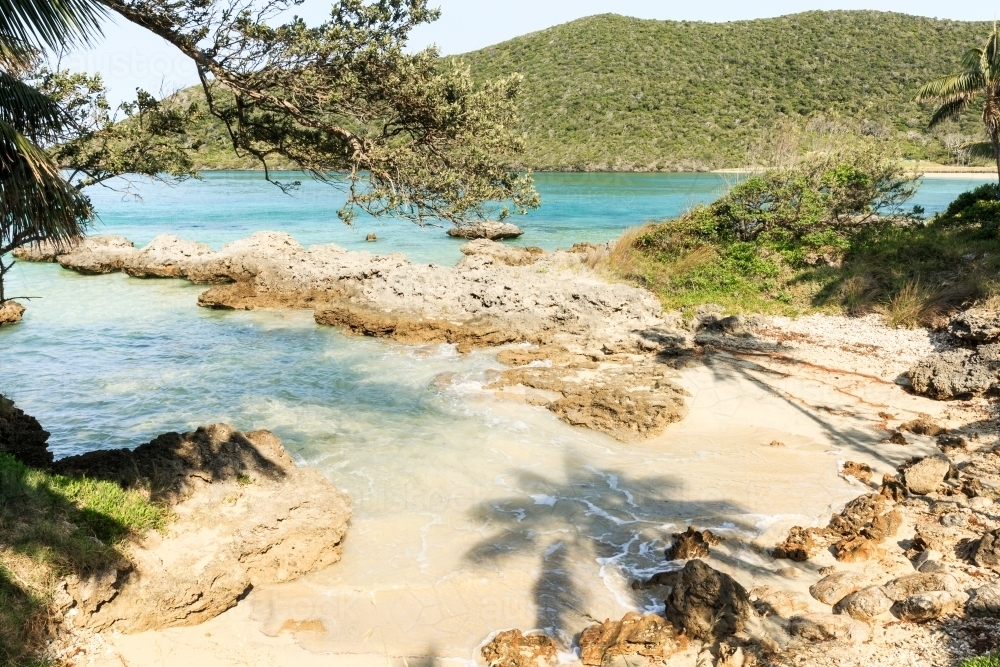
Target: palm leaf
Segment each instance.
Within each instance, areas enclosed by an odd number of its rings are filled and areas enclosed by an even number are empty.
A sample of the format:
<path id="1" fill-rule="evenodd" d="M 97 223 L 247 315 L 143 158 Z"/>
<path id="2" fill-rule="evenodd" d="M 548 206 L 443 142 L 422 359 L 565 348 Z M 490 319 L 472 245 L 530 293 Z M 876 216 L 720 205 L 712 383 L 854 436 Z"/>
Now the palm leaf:
<path id="1" fill-rule="evenodd" d="M 957 117 L 967 109 L 971 102 L 971 97 L 962 97 L 945 103 L 936 110 L 928 124 L 931 129 L 945 120 Z"/>
<path id="2" fill-rule="evenodd" d="M 916 101 L 947 100 L 951 101 L 961 96 L 971 95 L 982 91 L 987 84 L 986 78 L 980 70 L 972 70 L 942 77 L 932 80 L 917 90 Z"/>
<path id="3" fill-rule="evenodd" d="M 6 72 L 0 70 L 0 120 L 15 128 L 22 134 L 29 136 L 37 142 L 62 126 L 62 110 L 56 102 L 33 87 Z"/>
<path id="4" fill-rule="evenodd" d="M 72 43 L 76 40 L 87 42 L 92 38 L 101 34 L 100 21 L 108 15 L 107 9 L 93 0 L 0 0 L 0 43 L 13 43 L 41 48 L 59 48 Z"/>
<path id="5" fill-rule="evenodd" d="M 996 159 L 996 157 L 992 143 L 985 141 L 983 142 L 974 142 L 961 145 L 960 148 L 968 153 L 972 157 L 977 157 L 992 160 Z"/>

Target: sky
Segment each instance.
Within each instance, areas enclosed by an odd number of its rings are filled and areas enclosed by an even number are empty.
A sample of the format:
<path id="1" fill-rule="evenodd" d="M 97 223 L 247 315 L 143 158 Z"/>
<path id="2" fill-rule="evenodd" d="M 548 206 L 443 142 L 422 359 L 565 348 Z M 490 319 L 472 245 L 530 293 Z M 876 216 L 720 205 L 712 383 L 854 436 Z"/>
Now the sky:
<path id="1" fill-rule="evenodd" d="M 435 43 L 445 55 L 465 53 L 518 36 L 586 16 L 603 13 L 614 13 L 636 17 L 668 20 L 727 21 L 771 17 L 810 10 L 863 9 L 890 11 L 957 20 L 994 20 L 1000 11 L 1000 0 L 951 0 L 947 2 L 920 0 L 812 1 L 773 0 L 765 3 L 742 0 L 700 0 L 696 2 L 680 2 L 676 0 L 436 0 L 431 1 L 442 9 L 440 21 L 420 27 L 411 34 L 410 48 L 419 49 Z M 76 51 L 64 57 L 61 66 L 77 71 L 100 72 L 109 88 L 113 104 L 132 96 L 137 86 L 159 96 L 198 82 L 192 63 L 165 41 L 122 19 L 105 25 L 105 38 L 89 49 Z M 306 0 L 297 12 L 311 23 L 322 21 L 329 11 L 330 0 Z"/>

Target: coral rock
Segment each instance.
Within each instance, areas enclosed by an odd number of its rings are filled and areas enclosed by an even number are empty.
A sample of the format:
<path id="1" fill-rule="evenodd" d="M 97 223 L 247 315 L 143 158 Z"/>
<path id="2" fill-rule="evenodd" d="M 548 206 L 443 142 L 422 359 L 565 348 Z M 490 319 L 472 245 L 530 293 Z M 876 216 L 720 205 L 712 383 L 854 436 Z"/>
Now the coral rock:
<path id="1" fill-rule="evenodd" d="M 558 663 L 558 648 L 553 639 L 543 634 L 535 634 L 523 635 L 518 629 L 501 632 L 480 651 L 488 667 L 547 667 Z"/>
<path id="2" fill-rule="evenodd" d="M 742 631 L 747 620 L 753 612 L 747 591 L 729 575 L 715 570 L 699 560 L 690 560 L 680 572 L 666 601 L 666 618 L 690 637 L 704 641 L 714 641 Z"/>
<path id="3" fill-rule="evenodd" d="M 674 625 L 657 615 L 644 615 L 630 611 L 621 621 L 615 622 L 608 620 L 601 624 L 592 625 L 583 632 L 579 641 L 582 661 L 584 665 L 596 667 L 608 667 L 620 661 L 630 665 L 660 665 L 664 659 L 684 649 L 687 644 L 686 637 L 680 636 Z"/>

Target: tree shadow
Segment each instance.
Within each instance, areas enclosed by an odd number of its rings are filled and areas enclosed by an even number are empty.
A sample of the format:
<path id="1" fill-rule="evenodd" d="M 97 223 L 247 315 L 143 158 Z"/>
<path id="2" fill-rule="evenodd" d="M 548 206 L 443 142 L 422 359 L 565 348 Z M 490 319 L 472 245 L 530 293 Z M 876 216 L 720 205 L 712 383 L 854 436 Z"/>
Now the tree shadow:
<path id="1" fill-rule="evenodd" d="M 471 517 L 492 532 L 464 554 L 466 562 L 482 566 L 501 563 L 528 553 L 539 559 L 541 568 L 532 589 L 536 626 L 570 645 L 576 634 L 591 623 L 604 620 L 591 613 L 592 579 L 580 580 L 581 563 L 600 565 L 602 578 L 613 586 L 616 597 L 637 609 L 662 607 L 662 598 L 657 599 L 657 591 L 631 585 L 678 566 L 667 562 L 664 552 L 672 532 L 681 532 L 687 523 L 723 531 L 753 532 L 755 528 L 749 520 L 733 521 L 734 516 L 748 515 L 738 502 L 723 500 L 688 500 L 683 479 L 665 474 L 638 478 L 612 469 L 601 470 L 587 464 L 580 456 L 568 455 L 564 462 L 565 481 L 523 470 L 512 471 L 511 485 L 518 493 L 505 498 L 483 502 L 471 510 Z M 713 552 L 735 568 L 755 570 L 754 564 Z"/>

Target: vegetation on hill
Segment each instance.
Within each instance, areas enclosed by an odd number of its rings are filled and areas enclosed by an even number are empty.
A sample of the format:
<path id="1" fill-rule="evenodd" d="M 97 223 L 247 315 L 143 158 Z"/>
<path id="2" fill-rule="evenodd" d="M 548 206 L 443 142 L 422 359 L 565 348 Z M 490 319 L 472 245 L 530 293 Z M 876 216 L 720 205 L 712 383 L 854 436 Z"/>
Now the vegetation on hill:
<path id="1" fill-rule="evenodd" d="M 895 325 L 932 325 L 956 309 L 1000 294 L 1000 239 L 997 234 L 998 216 L 986 208 L 996 204 L 997 186 L 991 184 L 959 198 L 947 212 L 925 223 L 918 207 L 906 210 L 905 203 L 914 190 L 914 181 L 880 141 L 861 140 L 824 153 L 812 153 L 797 164 L 749 176 L 714 203 L 696 208 L 677 219 L 627 231 L 609 251 L 594 250 L 589 263 L 611 276 L 646 287 L 658 295 L 666 308 L 684 310 L 715 302 L 730 312 L 797 314 L 818 310 L 856 315 L 879 312 Z"/>
<path id="2" fill-rule="evenodd" d="M 693 169 L 737 167 L 755 163 L 762 143 L 769 141 L 768 129 L 778 121 L 834 120 L 855 122 L 865 134 L 897 140 L 905 157 L 947 163 L 964 157 L 951 150 L 972 139 L 982 139 L 982 122 L 971 113 L 958 122 L 947 122 L 931 133 L 926 130 L 932 108 L 912 101 L 921 83 L 957 70 L 963 51 L 979 45 L 990 29 L 989 24 L 940 20 L 872 11 L 816 11 L 771 19 L 718 23 L 643 20 L 614 15 L 593 16 L 517 38 L 462 56 L 478 80 L 518 71 L 525 76 L 521 109 L 527 141 L 526 164 L 536 169 Z"/>

